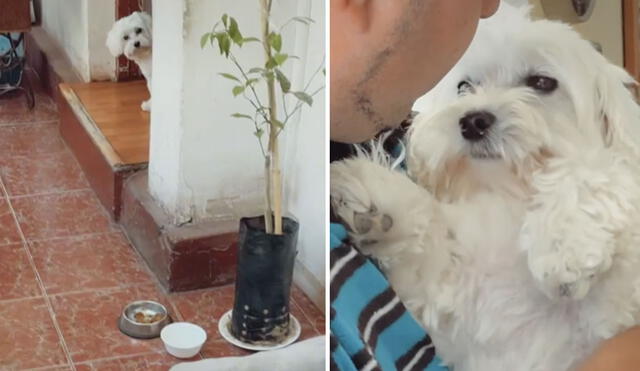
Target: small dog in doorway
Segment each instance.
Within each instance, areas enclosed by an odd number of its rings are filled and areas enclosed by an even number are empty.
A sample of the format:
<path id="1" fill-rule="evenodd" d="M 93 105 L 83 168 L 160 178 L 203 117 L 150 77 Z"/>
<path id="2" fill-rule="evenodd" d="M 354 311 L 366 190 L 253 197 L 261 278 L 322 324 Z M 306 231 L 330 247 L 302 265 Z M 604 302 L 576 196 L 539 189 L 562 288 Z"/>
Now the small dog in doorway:
<path id="1" fill-rule="evenodd" d="M 147 82 L 147 86 L 151 95 L 152 59 L 152 18 L 148 13 L 142 12 L 135 12 L 130 15 L 119 20 L 114 24 L 107 37 L 106 44 L 113 56 L 117 57 L 123 55 L 130 60 L 134 61 L 139 67 Z M 150 111 L 151 105 L 151 97 L 149 100 L 142 102 L 141 107 L 143 111 Z"/>

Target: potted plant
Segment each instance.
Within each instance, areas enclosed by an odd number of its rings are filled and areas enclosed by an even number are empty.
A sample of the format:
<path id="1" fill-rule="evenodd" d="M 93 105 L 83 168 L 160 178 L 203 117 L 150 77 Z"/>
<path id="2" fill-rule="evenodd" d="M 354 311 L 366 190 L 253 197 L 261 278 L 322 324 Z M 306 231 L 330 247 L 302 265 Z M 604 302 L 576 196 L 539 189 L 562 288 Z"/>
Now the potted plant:
<path id="1" fill-rule="evenodd" d="M 260 0 L 261 34 L 259 38 L 243 36 L 235 18 L 224 14 L 210 32 L 204 34 L 201 39 L 201 47 L 217 45 L 218 52 L 230 62 L 234 69 L 234 73 L 219 73 L 223 77 L 236 83 L 231 92 L 234 97 L 245 99 L 252 106 L 252 112 L 235 112 L 231 117 L 251 121 L 264 160 L 265 191 L 263 216 L 241 218 L 239 232 L 238 261 L 234 304 L 231 316 L 230 333 L 243 343 L 279 344 L 289 336 L 290 323 L 289 300 L 296 250 L 298 223 L 291 218 L 283 217 L 282 206 L 282 179 L 278 138 L 296 113 L 306 105 L 311 106 L 315 95 L 324 87 L 309 91 L 311 83 L 323 69 L 324 62 L 319 66 L 303 89 L 298 91 L 291 90 L 292 84 L 281 68 L 295 56 L 284 53 L 282 34 L 284 28 L 297 22 L 309 25 L 314 21 L 305 17 L 294 17 L 278 28 L 271 27 L 270 18 L 273 0 Z M 235 50 L 250 45 L 263 48 L 264 60 L 250 66 L 236 58 Z M 255 88 L 261 83 L 266 86 L 266 100 Z M 289 99 L 295 102 L 292 108 L 288 106 Z M 280 102 L 282 111 L 277 110 Z"/>

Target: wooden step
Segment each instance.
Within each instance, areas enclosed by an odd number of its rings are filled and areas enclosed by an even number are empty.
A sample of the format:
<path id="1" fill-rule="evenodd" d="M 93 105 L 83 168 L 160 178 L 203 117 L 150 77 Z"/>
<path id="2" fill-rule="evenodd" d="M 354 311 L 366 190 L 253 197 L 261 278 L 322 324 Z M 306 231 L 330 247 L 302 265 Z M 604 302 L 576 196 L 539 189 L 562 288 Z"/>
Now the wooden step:
<path id="1" fill-rule="evenodd" d="M 85 173 L 89 182 L 103 204 L 115 220 L 119 219 L 122 202 L 122 189 L 124 181 L 131 174 L 147 167 L 149 148 L 149 113 L 140 110 L 140 103 L 149 98 L 145 81 L 122 82 L 108 82 L 61 84 L 58 104 L 60 111 L 60 133 L 74 153 Z"/>

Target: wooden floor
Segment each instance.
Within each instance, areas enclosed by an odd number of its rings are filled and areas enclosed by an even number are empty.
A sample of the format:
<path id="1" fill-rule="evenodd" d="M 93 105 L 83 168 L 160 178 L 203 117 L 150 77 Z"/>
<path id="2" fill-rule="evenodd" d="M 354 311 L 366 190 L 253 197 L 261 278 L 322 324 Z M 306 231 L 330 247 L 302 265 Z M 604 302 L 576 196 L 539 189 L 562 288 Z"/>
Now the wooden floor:
<path id="1" fill-rule="evenodd" d="M 136 164 L 149 162 L 149 113 L 141 110 L 140 103 L 150 97 L 144 80 L 130 82 L 104 82 L 73 84 L 69 84 L 81 102 L 84 108 L 113 150 L 120 158 L 122 164 Z"/>

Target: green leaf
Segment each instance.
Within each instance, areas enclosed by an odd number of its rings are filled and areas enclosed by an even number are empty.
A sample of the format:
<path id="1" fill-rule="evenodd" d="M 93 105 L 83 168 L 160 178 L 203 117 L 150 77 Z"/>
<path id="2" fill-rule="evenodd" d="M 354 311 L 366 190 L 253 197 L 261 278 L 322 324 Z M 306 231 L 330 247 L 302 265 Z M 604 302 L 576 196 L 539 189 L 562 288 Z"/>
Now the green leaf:
<path id="1" fill-rule="evenodd" d="M 299 17 L 293 17 L 292 20 L 308 25 L 315 22 L 312 18 L 307 17 L 303 17 L 297 16 Z"/>
<path id="2" fill-rule="evenodd" d="M 313 98 L 311 96 L 304 92 L 293 92 L 294 96 L 295 96 L 301 101 L 305 103 L 310 106 L 312 106 L 313 102 Z"/>
<path id="3" fill-rule="evenodd" d="M 236 118 L 245 118 L 250 120 L 253 121 L 253 118 L 250 116 L 245 114 L 237 113 L 233 113 L 231 116 L 231 117 Z"/>
<path id="4" fill-rule="evenodd" d="M 278 69 L 275 69 L 275 75 L 279 83 L 283 93 L 288 93 L 291 87 L 291 84 L 287 77 L 285 76 L 283 72 Z"/>
<path id="5" fill-rule="evenodd" d="M 259 79 L 255 78 L 251 78 L 253 79 L 248 79 L 245 85 L 246 86 L 248 87 L 249 86 L 259 81 Z"/>
<path id="6" fill-rule="evenodd" d="M 288 55 L 287 54 L 283 54 L 279 53 L 274 56 L 273 57 L 273 58 L 276 62 L 278 66 L 280 66 L 288 59 Z"/>
<path id="7" fill-rule="evenodd" d="M 232 17 L 231 16 L 230 21 L 228 33 L 233 42 L 240 46 L 242 45 L 244 39 L 241 34 L 239 28 L 237 21 Z"/>
<path id="8" fill-rule="evenodd" d="M 258 73 L 263 74 L 266 70 L 263 68 L 257 67 L 253 67 L 255 68 L 251 68 L 248 72 L 249 74 Z"/>
<path id="9" fill-rule="evenodd" d="M 257 129 L 254 133 L 255 136 L 260 139 L 264 133 L 264 130 L 262 129 Z"/>
<path id="10" fill-rule="evenodd" d="M 268 37 L 268 41 L 269 45 L 276 51 L 279 52 L 281 51 L 282 43 L 282 38 L 280 34 L 273 32 L 271 32 Z"/>
<path id="11" fill-rule="evenodd" d="M 228 16 L 226 13 L 222 15 L 222 21 L 225 27 L 226 28 L 228 24 Z"/>
<path id="12" fill-rule="evenodd" d="M 264 72 L 262 76 L 269 82 L 273 81 L 274 77 L 274 73 L 270 71 Z"/>
<path id="13" fill-rule="evenodd" d="M 234 96 L 235 97 L 243 93 L 245 89 L 245 86 L 243 85 L 237 85 L 239 86 L 235 86 L 232 90 L 232 92 Z"/>
<path id="14" fill-rule="evenodd" d="M 235 76 L 231 74 L 227 73 L 219 73 L 219 75 L 228 79 L 231 80 L 239 82 L 241 81 Z"/>
<path id="15" fill-rule="evenodd" d="M 211 33 L 206 33 L 202 35 L 200 42 L 201 49 L 203 49 L 204 48 L 206 44 L 209 40 L 211 36 Z"/>
<path id="16" fill-rule="evenodd" d="M 266 63 L 265 66 L 268 69 L 272 69 L 278 66 L 280 66 L 287 60 L 288 56 L 289 55 L 285 54 L 278 53 L 270 58 Z"/>
<path id="17" fill-rule="evenodd" d="M 249 38 L 244 38 L 243 41 L 244 43 L 253 42 L 260 42 L 260 39 L 259 39 L 255 37 L 247 37 Z"/>
<path id="18" fill-rule="evenodd" d="M 220 54 L 224 55 L 228 57 L 230 49 L 231 43 L 229 36 L 226 32 L 221 32 L 216 34 L 216 39 L 217 39 L 220 51 Z"/>
<path id="19" fill-rule="evenodd" d="M 273 57 L 271 57 L 265 64 L 265 68 L 270 70 L 276 67 L 277 65 L 277 63 Z"/>

